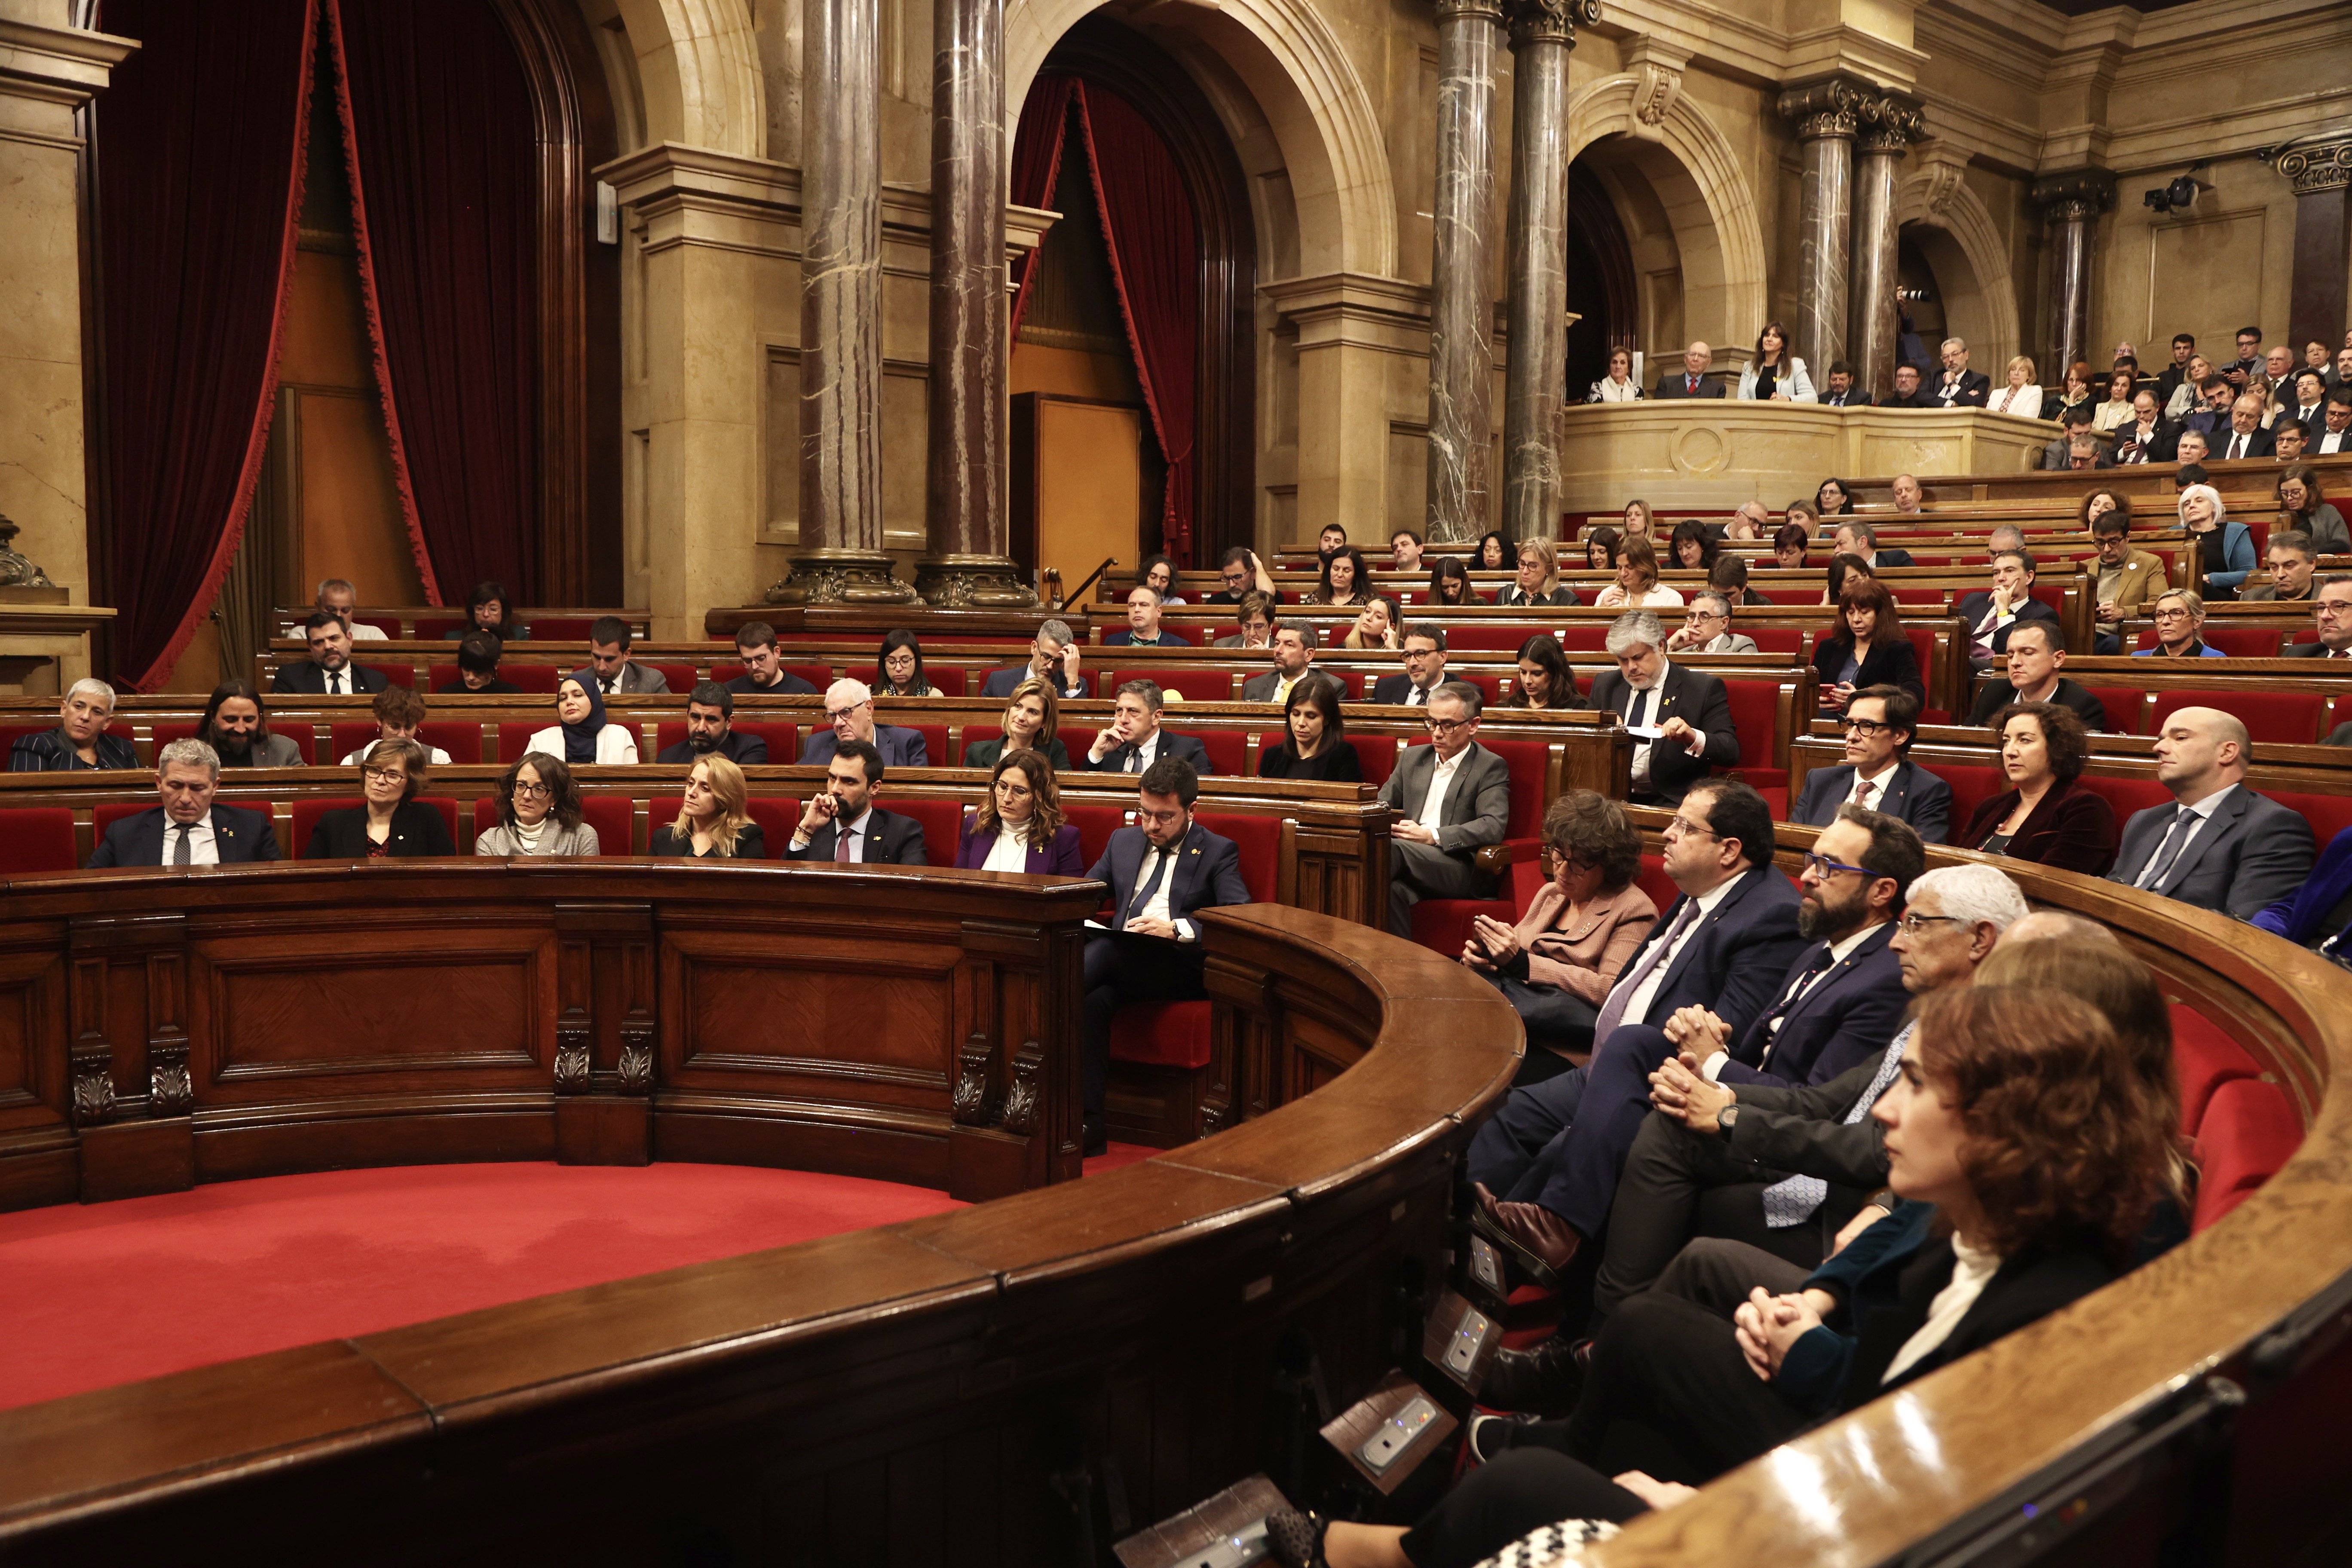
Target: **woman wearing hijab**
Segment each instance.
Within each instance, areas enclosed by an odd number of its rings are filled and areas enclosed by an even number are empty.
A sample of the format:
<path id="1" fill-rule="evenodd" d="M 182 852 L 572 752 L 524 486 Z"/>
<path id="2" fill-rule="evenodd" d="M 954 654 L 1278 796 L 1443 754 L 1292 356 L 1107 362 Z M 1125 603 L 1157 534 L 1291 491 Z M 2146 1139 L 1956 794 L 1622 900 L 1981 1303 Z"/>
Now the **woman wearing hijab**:
<path id="1" fill-rule="evenodd" d="M 639 758 L 635 739 L 626 726 L 608 722 L 598 681 L 584 669 L 565 677 L 558 683 L 557 706 L 561 724 L 537 731 L 530 738 L 525 750 L 557 756 L 572 767 L 591 763 L 636 763 Z"/>

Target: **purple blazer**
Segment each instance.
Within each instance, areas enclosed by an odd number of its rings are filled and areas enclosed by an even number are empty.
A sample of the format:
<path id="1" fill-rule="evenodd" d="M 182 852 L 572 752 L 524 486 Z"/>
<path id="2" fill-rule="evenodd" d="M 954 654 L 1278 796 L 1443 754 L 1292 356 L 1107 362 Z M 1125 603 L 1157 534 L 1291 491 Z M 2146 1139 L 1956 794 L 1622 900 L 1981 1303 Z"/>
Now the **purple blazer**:
<path id="1" fill-rule="evenodd" d="M 1033 874 L 1054 874 L 1078 877 L 1085 875 L 1079 829 L 1074 825 L 1066 824 L 1057 830 L 1048 846 L 1029 845 L 1024 870 Z M 974 830 L 975 816 L 966 815 L 955 862 L 957 868 L 981 868 L 996 841 L 995 831 L 982 835 Z"/>

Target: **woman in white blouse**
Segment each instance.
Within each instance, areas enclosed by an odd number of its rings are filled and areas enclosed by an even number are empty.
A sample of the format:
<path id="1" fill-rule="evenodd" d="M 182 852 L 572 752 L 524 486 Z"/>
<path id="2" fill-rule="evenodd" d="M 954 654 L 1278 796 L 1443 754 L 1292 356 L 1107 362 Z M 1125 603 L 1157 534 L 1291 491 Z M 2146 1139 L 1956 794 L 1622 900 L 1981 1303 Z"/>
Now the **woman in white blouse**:
<path id="1" fill-rule="evenodd" d="M 988 796 L 966 822 L 955 865 L 960 868 L 1078 877 L 1085 874 L 1079 828 L 1065 820 L 1052 768 L 1039 752 L 1026 749 L 1008 751 L 995 763 Z"/>
<path id="2" fill-rule="evenodd" d="M 2115 371 L 2107 377 L 2107 398 L 2094 410 L 2093 427 L 2095 432 L 2105 433 L 2136 421 L 2137 416 L 2134 402 L 2136 374 L 2127 367 Z"/>
<path id="3" fill-rule="evenodd" d="M 1607 376 L 1591 384 L 1586 401 L 1590 404 L 1631 402 L 1643 398 L 1644 393 L 1631 373 L 1632 354 L 1629 349 L 1619 347 L 1610 351 Z"/>
<path id="4" fill-rule="evenodd" d="M 1657 557 L 1648 538 L 1635 537 L 1624 540 L 1619 550 L 1618 582 L 1602 590 L 1593 602 L 1598 608 L 1680 608 L 1685 603 L 1679 591 L 1659 585 Z"/>
<path id="5" fill-rule="evenodd" d="M 530 737 L 525 750 L 553 755 L 574 766 L 585 763 L 635 763 L 640 761 L 635 739 L 627 726 L 607 722 L 599 684 L 584 671 L 565 677 L 558 685 L 557 705 L 561 724 L 539 731 Z"/>
<path id="6" fill-rule="evenodd" d="M 1759 335 L 1753 358 L 1742 371 L 1736 395 L 1738 399 L 1816 403 L 1817 395 L 1802 361 L 1790 353 L 1785 330 L 1780 322 L 1769 322 Z"/>
<path id="7" fill-rule="evenodd" d="M 2035 382 L 2035 366 L 2030 358 L 2021 355 L 2012 358 L 2007 364 L 2007 385 L 1990 395 L 1987 405 L 1990 412 L 2009 414 L 2019 417 L 2040 418 L 2044 392 Z"/>

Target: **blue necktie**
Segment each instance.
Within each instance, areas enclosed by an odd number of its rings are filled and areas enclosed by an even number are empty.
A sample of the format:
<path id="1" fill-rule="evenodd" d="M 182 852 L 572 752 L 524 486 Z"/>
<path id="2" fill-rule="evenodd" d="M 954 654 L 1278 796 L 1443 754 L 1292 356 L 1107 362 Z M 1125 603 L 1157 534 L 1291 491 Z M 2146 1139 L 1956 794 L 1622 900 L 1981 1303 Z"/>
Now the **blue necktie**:
<path id="1" fill-rule="evenodd" d="M 1827 1198 L 1828 1184 L 1819 1178 L 1800 1175 L 1789 1177 L 1766 1188 L 1761 1196 L 1768 1228 L 1790 1228 L 1809 1219 Z M 1858 1125 L 1894 1081 L 1916 1026 L 1906 1024 L 1889 1044 L 1874 1079 L 1843 1120 L 1842 1125 Z"/>
<path id="2" fill-rule="evenodd" d="M 1127 912 L 1128 919 L 1135 919 L 1149 906 L 1162 882 L 1171 856 L 1170 850 L 1147 850 L 1157 858 L 1150 877 L 1142 885 L 1130 900 Z"/>

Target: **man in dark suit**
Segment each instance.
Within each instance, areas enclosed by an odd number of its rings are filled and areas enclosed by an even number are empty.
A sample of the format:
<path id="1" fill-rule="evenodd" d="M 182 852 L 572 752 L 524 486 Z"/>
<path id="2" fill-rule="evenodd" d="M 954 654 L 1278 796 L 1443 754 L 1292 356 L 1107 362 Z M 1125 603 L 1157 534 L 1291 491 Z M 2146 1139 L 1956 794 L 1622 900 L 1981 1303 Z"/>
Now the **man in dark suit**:
<path id="1" fill-rule="evenodd" d="M 2007 679 L 1991 681 L 1979 695 L 1966 721 L 1972 726 L 1986 725 L 2011 705 L 2022 702 L 2053 702 L 2070 709 L 2093 731 L 2103 731 L 2110 728 L 2102 700 L 2061 674 L 2066 658 L 2055 622 L 2034 619 L 2013 626 L 2006 647 Z"/>
<path id="2" fill-rule="evenodd" d="M 1049 619 L 1040 625 L 1027 665 L 992 672 L 984 681 L 981 695 L 991 698 L 1008 698 L 1022 680 L 1033 678 L 1047 680 L 1064 700 L 1083 698 L 1090 694 L 1090 682 L 1081 670 L 1082 650 L 1066 621 Z"/>
<path id="3" fill-rule="evenodd" d="M 670 694 L 667 678 L 662 672 L 627 658 L 633 638 L 632 627 L 621 616 L 599 616 L 592 625 L 589 665 L 604 696 Z"/>
<path id="4" fill-rule="evenodd" d="M 1826 385 L 1819 396 L 1820 404 L 1828 406 L 1869 406 L 1870 399 L 1867 390 L 1857 386 L 1850 362 L 1839 360 L 1832 363 L 1827 374 Z"/>
<path id="5" fill-rule="evenodd" d="M 1389 930 L 1397 936 L 1412 938 L 1412 907 L 1423 899 L 1475 899 L 1491 897 L 1495 879 L 1475 865 L 1475 850 L 1502 841 L 1509 820 L 1509 771 L 1502 757 L 1475 742 L 1484 700 L 1475 686 L 1455 682 L 1443 685 L 1427 701 L 1427 717 L 1433 745 L 1409 749 L 1381 790 L 1381 802 L 1398 814 L 1391 823 L 1391 876 L 1389 891 Z"/>
<path id="6" fill-rule="evenodd" d="M 1653 396 L 1659 399 L 1724 398 L 1728 395 L 1724 382 L 1708 379 L 1707 374 L 1712 359 L 1712 347 L 1702 342 L 1693 342 L 1685 352 L 1683 370 L 1663 374 Z"/>
<path id="7" fill-rule="evenodd" d="M 1933 400 L 1922 390 L 1920 372 L 1916 364 L 1901 363 L 1895 365 L 1893 374 L 1894 389 L 1879 398 L 1875 406 L 1885 408 L 1926 408 L 1937 406 Z"/>
<path id="8" fill-rule="evenodd" d="M 115 821 L 91 856 L 87 868 L 212 865 L 278 860 L 280 857 L 268 815 L 214 802 L 220 767 L 216 752 L 201 742 L 185 738 L 164 745 L 158 755 L 158 807 Z"/>
<path id="9" fill-rule="evenodd" d="M 688 696 L 687 711 L 688 739 L 663 749 L 656 761 L 667 764 L 690 763 L 714 752 L 727 757 L 740 766 L 765 765 L 771 761 L 765 738 L 733 731 L 731 725 L 733 694 L 723 685 L 709 680 L 698 682 Z"/>
<path id="10" fill-rule="evenodd" d="M 787 847 L 785 858 L 803 861 L 922 866 L 928 864 L 924 830 L 919 822 L 874 805 L 887 766 L 877 748 L 866 741 L 844 740 L 827 764 L 826 788 L 811 798 Z"/>
<path id="11" fill-rule="evenodd" d="M 1605 643 L 1619 669 L 1596 676 L 1589 696 L 1592 707 L 1615 711 L 1623 724 L 1635 732 L 1632 799 L 1645 804 L 1678 805 L 1686 792 L 1714 766 L 1738 766 L 1741 756 L 1725 686 L 1712 675 L 1672 664 L 1664 650 L 1667 637 L 1656 615 L 1635 610 L 1619 617 L 1612 626 Z"/>
<path id="12" fill-rule="evenodd" d="M 1202 909 L 1251 902 L 1235 842 L 1211 832 L 1192 819 L 1199 782 L 1192 767 L 1179 758 L 1160 757 L 1139 779 L 1138 825 L 1115 831 L 1088 876 L 1109 886 L 1108 931 L 1088 939 L 1084 959 L 1082 1032 L 1085 1152 L 1100 1152 L 1107 1142 L 1106 1089 L 1111 1026 L 1117 1012 L 1131 1004 L 1205 998 L 1198 913 Z"/>
<path id="13" fill-rule="evenodd" d="M 1752 787 L 1739 781 L 1709 779 L 1689 791 L 1664 833 L 1664 868 L 1681 892 L 1622 972 L 1596 1022 L 1592 1064 L 1513 1091 L 1472 1144 L 1466 1171 L 1482 1191 L 1482 1227 L 1543 1269 L 1577 1246 L 1575 1229 L 1560 1215 L 1519 1215 L 1520 1228 L 1536 1232 L 1530 1242 L 1501 1224 L 1496 1202 L 1533 1203 L 1570 1164 L 1585 1100 L 1601 1087 L 1594 1079 L 1606 1067 L 1615 1097 L 1594 1100 L 1591 1124 L 1582 1133 L 1590 1158 L 1574 1160 L 1579 1171 L 1622 1155 L 1638 1124 L 1637 1105 L 1646 1103 L 1645 1077 L 1658 1063 L 1612 1059 L 1611 1042 L 1622 1026 L 1642 1028 L 1664 1041 L 1660 1028 L 1686 1008 L 1706 1009 L 1724 1021 L 1729 1035 L 1743 1035 L 1785 989 L 1790 962 L 1807 943 L 1798 930 L 1799 894 L 1772 864 L 1773 831 L 1769 804 Z"/>
<path id="14" fill-rule="evenodd" d="M 2057 612 L 2031 595 L 2037 567 L 2031 554 L 2021 548 L 2000 550 L 1992 558 L 1991 589 L 1969 593 L 1959 601 L 1955 612 L 1969 629 L 1971 668 L 1984 669 L 2006 653 L 2011 630 L 2021 621 L 2046 621 L 2057 625 Z"/>
<path id="15" fill-rule="evenodd" d="M 2175 461 L 2180 427 L 2162 418 L 2156 393 L 2144 389 L 2134 395 L 2135 423 L 2114 430 L 2114 461 L 2117 466 Z"/>
<path id="16" fill-rule="evenodd" d="M 1986 406 L 1990 391 L 1990 375 L 1969 369 L 1969 353 L 1964 342 L 1957 338 L 1946 338 L 1940 347 L 1940 357 L 1944 369 L 1930 395 L 1929 405 L 1945 408 Z"/>
<path id="17" fill-rule="evenodd" d="M 1191 646 L 1190 639 L 1160 626 L 1163 599 L 1160 592 L 1146 585 L 1139 585 L 1128 594 L 1129 626 L 1108 633 L 1104 638 L 1105 646 L 1129 646 L 1145 647 Z"/>
<path id="18" fill-rule="evenodd" d="M 2352 383 L 2340 382 L 2330 389 L 2322 409 L 2321 425 L 2308 444 L 2306 456 L 2314 457 L 2352 453 Z"/>
<path id="19" fill-rule="evenodd" d="M 1400 641 L 1404 673 L 1381 677 L 1375 685 L 1371 700 L 1380 704 L 1423 706 L 1444 682 L 1448 652 L 1444 627 L 1431 621 L 1408 625 Z"/>
<path id="20" fill-rule="evenodd" d="M 2263 405 L 2255 396 L 2249 395 L 2237 398 L 2231 406 L 2229 430 L 2212 433 L 2212 458 L 2217 460 L 2233 461 L 2269 458 L 2275 454 L 2275 441 L 2271 432 L 2261 426 Z"/>
<path id="21" fill-rule="evenodd" d="M 2352 658 L 2352 574 L 2332 574 L 2316 580 L 2313 591 L 2317 641 L 2290 646 L 2284 649 L 2284 658 Z"/>
<path id="22" fill-rule="evenodd" d="M 1811 770 L 1789 819 L 1793 823 L 1826 828 L 1844 805 L 1851 804 L 1886 814 L 1910 825 L 1926 843 L 1943 844 L 1948 832 L 1951 793 L 1948 783 L 1907 760 L 1921 706 L 1916 697 L 1903 688 L 1883 685 L 1862 688 L 1850 698 L 1844 713 L 1846 765 Z"/>
<path id="23" fill-rule="evenodd" d="M 1874 569 L 1914 566 L 1914 559 L 1906 550 L 1892 547 L 1883 550 L 1877 546 L 1875 531 L 1870 524 L 1853 521 L 1840 521 L 1833 535 L 1833 547 L 1836 552 L 1859 555 Z"/>
<path id="24" fill-rule="evenodd" d="M 810 736 L 796 761 L 804 764 L 828 763 L 840 745 L 855 739 L 875 746 L 887 765 L 929 766 L 927 742 L 919 731 L 876 723 L 871 689 L 856 679 L 845 679 L 835 681 L 825 692 L 825 711 L 831 729 Z"/>
<path id="25" fill-rule="evenodd" d="M 2179 333 L 2172 339 L 2170 364 L 2157 376 L 2153 387 L 2159 409 L 2168 403 L 2173 395 L 2188 378 L 2189 362 L 2195 353 L 2196 343 L 2192 334 Z"/>
<path id="26" fill-rule="evenodd" d="M 336 695 L 373 694 L 383 689 L 389 682 L 379 671 L 352 665 L 350 630 L 341 617 L 329 611 L 314 611 L 305 621 L 305 634 L 310 656 L 308 660 L 279 667 L 272 683 L 272 694 Z"/>
<path id="27" fill-rule="evenodd" d="M 1295 685 L 1307 675 L 1319 641 L 1315 626 L 1304 620 L 1278 622 L 1270 636 L 1269 651 L 1275 668 L 1244 680 L 1243 690 L 1244 700 L 1285 705 Z"/>
<path id="28" fill-rule="evenodd" d="M 810 682 L 783 669 L 775 630 L 766 622 L 751 622 L 740 626 L 736 635 L 736 646 L 745 671 L 726 683 L 730 691 L 739 695 L 814 695 L 816 689 Z"/>
<path id="29" fill-rule="evenodd" d="M 2173 793 L 2175 805 L 2152 807 L 2135 814 L 2124 826 L 2117 861 L 2108 879 L 2245 921 L 2301 886 L 2315 858 L 2315 835 L 2305 818 L 2243 785 L 2251 753 L 2248 734 L 2241 720 L 2217 710 L 2191 706 L 2168 716 L 2155 745 L 2156 776 Z"/>
<path id="30" fill-rule="evenodd" d="M 2073 442 L 2079 437 L 2091 437 L 2095 449 L 2094 467 L 2113 466 L 2107 447 L 2093 433 L 2094 407 L 2086 402 L 2068 406 L 2060 415 L 2060 434 L 2043 447 L 2034 465 L 2039 470 L 2053 471 L 2067 470 L 2072 466 Z"/>
<path id="31" fill-rule="evenodd" d="M 1213 773 L 1203 744 L 1196 738 L 1162 731 L 1160 724 L 1165 696 L 1154 682 L 1137 679 L 1122 684 L 1116 695 L 1112 724 L 1098 731 L 1083 763 L 1088 770 L 1141 774 L 1161 757 L 1171 757 L 1185 762 L 1198 776 Z"/>

